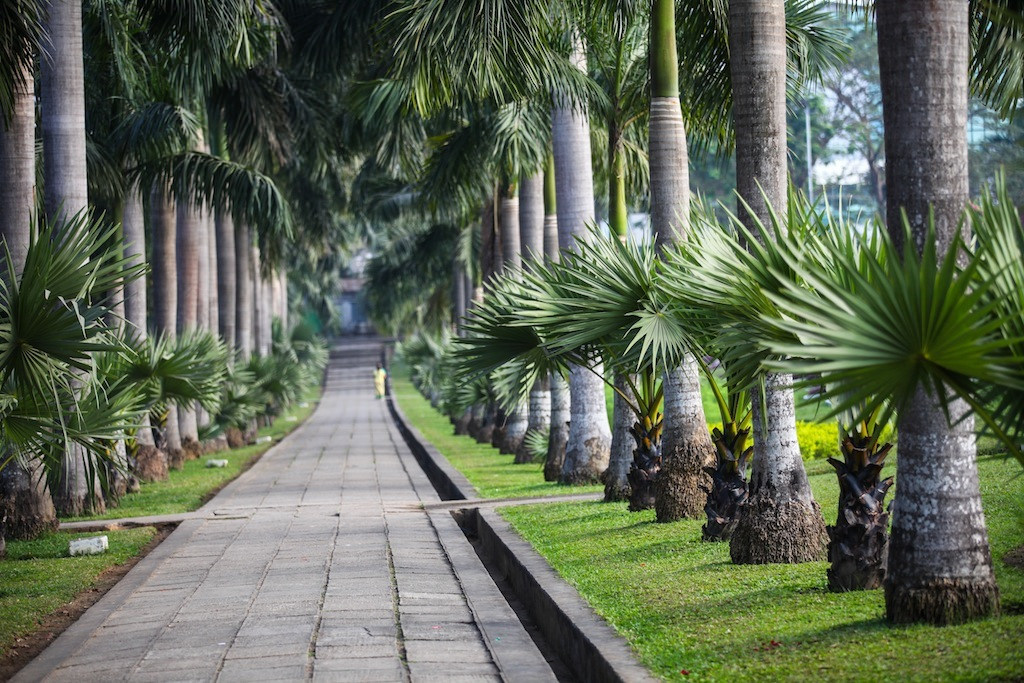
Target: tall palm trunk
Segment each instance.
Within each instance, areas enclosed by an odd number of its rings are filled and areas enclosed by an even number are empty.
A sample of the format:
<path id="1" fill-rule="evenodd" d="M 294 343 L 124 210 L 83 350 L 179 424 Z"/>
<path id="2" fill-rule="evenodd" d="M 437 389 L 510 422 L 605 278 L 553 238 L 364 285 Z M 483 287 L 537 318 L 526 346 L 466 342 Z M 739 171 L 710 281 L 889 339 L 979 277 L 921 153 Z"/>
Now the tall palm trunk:
<path id="1" fill-rule="evenodd" d="M 652 85 L 649 128 L 650 204 L 652 226 L 659 247 L 664 248 L 684 237 L 688 226 L 689 210 L 688 143 L 680 107 L 674 9 L 673 0 L 653 0 L 650 22 L 650 62 Z M 699 374 L 695 359 L 687 354 L 681 367 L 668 370 L 664 377 L 664 427 L 662 435 L 662 469 L 655 483 L 655 508 L 657 521 L 668 522 L 684 518 L 700 518 L 703 514 L 710 481 L 704 468 L 714 463 L 714 453 L 702 405 Z"/>
<path id="2" fill-rule="evenodd" d="M 552 136 L 554 152 L 559 242 L 560 249 L 572 249 L 576 237 L 583 238 L 586 234 L 586 224 L 595 220 L 591 150 L 588 117 L 584 105 L 570 103 L 564 95 L 557 95 L 552 113 Z M 571 418 L 560 482 L 567 484 L 596 483 L 609 462 L 611 435 L 605 404 L 604 383 L 593 371 L 575 366 L 570 373 Z M 586 57 L 581 39 L 575 38 L 572 60 L 576 67 L 586 71 Z"/>
<path id="3" fill-rule="evenodd" d="M 251 271 L 251 237 L 249 227 L 244 224 L 234 224 L 235 264 L 236 268 L 235 285 L 236 316 L 235 329 L 235 345 L 241 362 L 247 362 L 252 355 L 253 347 L 252 327 L 253 309 L 253 297 Z"/>
<path id="4" fill-rule="evenodd" d="M 219 332 L 229 349 L 233 351 L 237 346 L 236 331 L 237 300 L 236 291 L 237 273 L 235 239 L 235 229 L 230 215 L 217 211 L 214 216 L 217 249 L 216 256 L 218 274 L 217 285 Z"/>
<path id="5" fill-rule="evenodd" d="M 40 105 L 44 158 L 44 204 L 48 221 L 52 221 L 84 211 L 88 208 L 81 0 L 52 0 L 44 21 L 48 39 L 46 52 L 41 59 L 40 74 Z M 58 513 L 65 515 L 77 515 L 92 507 L 99 510 L 103 507 L 102 493 L 97 482 L 89 477 L 92 456 L 80 447 L 72 445 L 65 454 L 59 485 L 51 491 Z"/>
<path id="6" fill-rule="evenodd" d="M 35 124 L 34 79 L 31 69 L 25 69 L 22 74 L 23 84 L 15 90 L 15 102 L 12 117 L 6 130 L 0 120 L 0 234 L 4 239 L 12 259 L 14 271 L 8 275 L 12 278 L 20 276 L 23 269 L 30 239 L 35 188 Z M 12 461 L 0 473 L 0 549 L 5 545 L 4 537 L 16 539 L 30 539 L 45 531 L 55 530 L 57 526 L 56 513 L 38 462 L 23 463 Z"/>
<path id="7" fill-rule="evenodd" d="M 784 0 L 731 0 L 729 7 L 731 68 L 734 92 L 734 125 L 736 132 L 737 183 L 739 195 L 762 221 L 769 223 L 768 201 L 777 213 L 785 214 L 787 197 L 786 172 L 786 30 Z M 768 374 L 765 378 L 764 401 L 760 391 L 753 391 L 754 456 L 749 499 L 730 541 L 730 554 L 735 563 L 799 562 L 824 559 L 827 537 L 822 514 L 810 491 L 796 439 L 794 398 L 789 375 Z M 740 215 L 749 222 L 745 208 L 739 208 Z"/>
<path id="8" fill-rule="evenodd" d="M 887 619 L 898 623 L 922 621 L 941 624 L 961 622 L 998 612 L 999 604 L 979 490 L 973 418 L 961 419 L 969 410 L 961 400 L 951 404 L 952 428 L 932 392 L 919 388 L 910 409 L 899 414 L 897 487 L 892 507 L 892 528 L 885 585 Z M 940 0 L 925 5 L 879 0 L 877 6 L 878 46 L 884 117 L 889 230 L 897 242 L 903 243 L 901 212 L 906 211 L 915 245 L 919 252 L 928 238 L 928 211 L 933 211 L 938 250 L 943 254 L 953 245 L 968 194 L 968 160 L 966 135 L 968 92 L 969 18 L 967 2 Z"/>
<path id="9" fill-rule="evenodd" d="M 177 236 L 178 292 L 176 329 L 179 334 L 187 330 L 193 330 L 198 326 L 199 316 L 200 279 L 199 275 L 201 255 L 206 248 L 201 237 L 202 225 L 200 210 L 192 205 L 184 198 L 177 198 Z M 186 457 L 191 459 L 198 458 L 201 454 L 198 432 L 198 421 L 195 407 L 182 405 L 178 409 L 178 422 L 182 444 Z"/>
<path id="10" fill-rule="evenodd" d="M 175 207 L 164 189 L 153 187 L 150 200 L 151 233 L 153 237 L 152 259 L 153 291 L 155 302 L 153 320 L 155 329 L 166 336 L 175 337 L 177 329 L 177 300 L 178 294 L 177 279 L 176 216 Z M 180 437 L 177 406 L 169 405 L 166 410 L 160 446 L 166 454 L 168 466 L 175 469 L 181 469 L 185 457 Z"/>
<path id="11" fill-rule="evenodd" d="M 133 472 L 141 481 L 166 480 L 168 472 L 167 455 L 156 448 L 148 414 L 143 416 L 135 435 L 136 444 Z M 146 262 L 144 207 L 138 188 L 132 185 L 126 193 L 123 217 L 123 228 L 125 256 L 132 265 Z M 143 275 L 125 284 L 125 319 L 139 339 L 145 339 L 148 335 L 147 277 Z"/>
<path id="12" fill-rule="evenodd" d="M 280 315 L 282 328 L 286 334 L 290 332 L 289 305 L 289 292 L 287 270 L 282 268 L 279 274 L 280 283 L 281 303 Z"/>
<path id="13" fill-rule="evenodd" d="M 523 175 L 520 185 L 519 225 L 520 229 L 520 249 L 523 261 L 528 262 L 543 259 L 544 249 L 544 221 L 543 174 L 539 172 L 531 176 Z M 515 463 L 524 463 L 533 461 L 533 455 L 528 447 L 527 436 L 532 433 L 540 433 L 549 427 L 551 410 L 549 381 L 546 377 L 538 380 L 531 389 L 529 399 L 527 429 L 522 442 L 516 452 Z"/>
<path id="14" fill-rule="evenodd" d="M 452 325 L 453 331 L 457 336 L 461 336 L 463 324 L 463 319 L 466 314 L 466 292 L 467 284 L 463 265 L 457 255 L 452 258 L 452 282 L 453 286 L 452 293 Z"/>
<path id="15" fill-rule="evenodd" d="M 503 257 L 503 268 L 505 273 L 518 273 L 522 267 L 522 258 L 520 213 L 521 209 L 520 199 L 512 190 L 501 200 L 501 226 Z M 507 454 L 518 454 L 522 449 L 529 422 L 529 402 L 523 402 L 515 407 L 506 417 L 500 440 L 498 444 L 500 451 Z"/>
<path id="16" fill-rule="evenodd" d="M 35 113 L 34 78 L 31 68 L 22 71 L 23 85 L 16 89 L 14 107 L 9 125 L 5 128 L 0 118 L 0 235 L 4 238 L 14 263 L 15 272 L 20 275 L 23 268 L 29 244 L 35 195 Z"/>
<path id="17" fill-rule="evenodd" d="M 556 481 L 560 478 L 568 439 L 570 414 L 570 396 L 568 384 L 560 374 L 552 373 L 549 377 L 550 399 L 550 424 L 548 446 L 545 458 L 544 475 L 546 481 Z M 544 259 L 550 262 L 557 262 L 559 258 L 559 241 L 554 156 L 549 154 L 544 173 Z"/>
<path id="18" fill-rule="evenodd" d="M 218 264 L 217 241 L 217 235 L 214 224 L 214 216 L 212 210 L 205 213 L 206 223 L 206 233 L 208 238 L 207 262 L 209 266 L 209 274 L 206 294 L 209 300 L 208 313 L 205 327 L 215 335 L 219 335 L 220 303 L 218 295 L 220 275 Z"/>
<path id="19" fill-rule="evenodd" d="M 613 399 L 612 434 L 608 467 L 602 474 L 606 503 L 629 498 L 630 486 L 627 476 L 633 459 L 636 443 L 630 431 L 636 419 L 629 405 L 618 392 L 630 392 L 625 373 L 617 372 L 614 382 L 617 390 Z M 610 232 L 624 242 L 628 239 L 629 230 L 625 178 L 626 167 L 623 152 L 622 132 L 619 128 L 617 118 L 613 113 L 608 122 L 608 165 L 609 169 L 608 184 L 608 212 Z M 616 84 L 616 90 L 621 90 L 620 85 Z M 622 94 L 615 92 L 616 99 Z"/>

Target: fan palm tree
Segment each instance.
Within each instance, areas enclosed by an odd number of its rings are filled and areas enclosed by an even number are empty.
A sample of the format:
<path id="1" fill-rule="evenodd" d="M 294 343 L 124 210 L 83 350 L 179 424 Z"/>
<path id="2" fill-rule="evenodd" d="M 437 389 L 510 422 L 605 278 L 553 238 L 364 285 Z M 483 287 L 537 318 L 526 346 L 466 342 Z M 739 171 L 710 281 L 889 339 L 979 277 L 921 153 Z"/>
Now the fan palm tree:
<path id="1" fill-rule="evenodd" d="M 3 113 L 0 129 L 0 234 L 10 256 L 11 272 L 4 268 L 5 277 L 12 280 L 21 276 L 31 238 L 32 215 L 35 202 L 35 115 L 33 58 L 40 31 L 35 7 L 18 7 L 22 12 L 8 18 L 7 26 L 20 25 L 22 35 L 5 36 L 4 41 L 15 43 L 4 48 L 4 53 L 11 55 L 12 72 L 2 75 Z M 10 464 L 0 472 L 0 504 L 8 537 L 23 539 L 35 537 L 40 532 L 56 528 L 57 521 L 53 503 L 38 463 L 27 460 Z"/>
<path id="2" fill-rule="evenodd" d="M 545 456 L 544 475 L 545 481 L 558 481 L 561 472 L 568 435 L 568 427 L 571 416 L 569 387 L 565 379 L 560 372 L 550 372 L 548 376 L 551 412 L 547 451 Z M 560 259 L 560 253 L 558 235 L 557 198 L 553 155 L 549 153 L 544 171 L 544 263 L 557 263 Z"/>
<path id="3" fill-rule="evenodd" d="M 0 355 L 3 359 L 0 377 L 4 399 L 0 413 L 1 473 L 17 461 L 25 470 L 28 463 L 37 463 L 51 486 L 66 479 L 66 455 L 73 443 L 90 455 L 82 460 L 86 481 L 94 482 L 100 473 L 99 465 L 111 461 L 111 452 L 104 443 L 115 440 L 139 409 L 133 396 L 98 400 L 90 387 L 90 354 L 105 347 L 102 339 L 108 305 L 102 295 L 141 272 L 141 265 L 130 268 L 111 250 L 102 249 L 115 231 L 87 219 L 84 211 L 64 223 L 43 223 L 30 242 L 21 276 L 0 281 Z M 6 499 L 3 512 L 14 514 L 8 520 L 19 534 L 36 533 L 50 526 L 45 517 L 40 527 L 37 504 L 17 496 L 14 509 L 8 509 Z M 14 270 L 12 254 L 4 249 L 7 273 Z M 88 496 L 96 494 L 90 487 L 82 503 L 89 506 Z"/>

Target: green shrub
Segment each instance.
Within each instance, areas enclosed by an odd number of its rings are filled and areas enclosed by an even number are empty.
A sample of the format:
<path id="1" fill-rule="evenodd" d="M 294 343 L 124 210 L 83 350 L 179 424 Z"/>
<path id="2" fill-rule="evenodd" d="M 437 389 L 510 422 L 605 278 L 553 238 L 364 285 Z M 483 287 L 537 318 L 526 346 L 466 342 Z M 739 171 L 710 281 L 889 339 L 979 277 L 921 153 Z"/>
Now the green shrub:
<path id="1" fill-rule="evenodd" d="M 798 443 L 802 457 L 805 461 L 810 460 L 823 459 L 829 457 L 839 457 L 838 425 L 834 422 L 821 423 L 805 422 L 797 422 L 796 426 Z"/>

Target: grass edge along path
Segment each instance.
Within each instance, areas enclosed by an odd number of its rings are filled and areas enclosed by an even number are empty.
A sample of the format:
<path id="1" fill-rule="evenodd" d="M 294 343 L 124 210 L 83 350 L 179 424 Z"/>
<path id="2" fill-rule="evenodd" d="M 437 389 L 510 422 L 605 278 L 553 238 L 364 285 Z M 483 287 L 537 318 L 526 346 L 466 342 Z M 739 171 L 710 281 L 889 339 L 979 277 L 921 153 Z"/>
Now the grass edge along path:
<path id="1" fill-rule="evenodd" d="M 658 676 L 670 680 L 907 680 L 1022 680 L 1024 668 L 1024 569 L 1007 565 L 1005 556 L 1024 543 L 1024 479 L 1016 462 L 997 456 L 979 457 L 983 501 L 997 579 L 1001 592 L 1003 616 L 942 628 L 921 625 L 890 627 L 884 620 L 884 596 L 881 590 L 838 594 L 826 591 L 826 564 L 737 566 L 730 563 L 727 544 L 711 544 L 700 541 L 701 520 L 656 525 L 652 512 L 628 513 L 624 504 L 583 503 L 547 504 L 499 508 L 500 513 L 631 644 L 641 661 Z M 837 486 L 831 469 L 815 467 L 808 478 L 829 523 L 836 516 Z"/>
<path id="2" fill-rule="evenodd" d="M 258 437 L 271 437 L 272 441 L 252 444 L 236 449 L 227 449 L 204 455 L 197 459 L 185 462 L 182 470 L 170 470 L 167 481 L 143 483 L 139 492 L 125 495 L 116 507 L 110 507 L 102 514 L 67 518 L 60 521 L 87 521 L 174 514 L 194 511 L 199 508 L 221 489 L 239 476 L 285 436 L 304 423 L 316 408 L 322 392 L 322 385 L 311 389 L 300 402 L 280 415 L 269 425 L 258 430 Z M 211 459 L 227 459 L 228 465 L 222 468 L 207 468 L 205 462 Z"/>
<path id="3" fill-rule="evenodd" d="M 402 411 L 419 432 L 467 478 L 483 498 L 516 498 L 549 496 L 602 491 L 603 487 L 598 485 L 568 487 L 544 481 L 542 462 L 514 464 L 514 456 L 501 454 L 492 445 L 479 443 L 471 436 L 455 435 L 451 422 L 433 407 L 412 384 L 405 366 L 397 358 L 392 362 L 390 379 L 392 392 Z"/>
<path id="4" fill-rule="evenodd" d="M 157 528 L 150 526 L 102 532 L 108 537 L 109 550 L 101 555 L 68 556 L 68 544 L 71 539 L 98 535 L 94 533 L 53 532 L 30 541 L 7 541 L 7 557 L 0 562 L 0 679 L 4 680 L 55 637 L 117 581 L 97 588 L 104 574 L 138 558 L 142 552 L 151 549 L 150 543 L 158 534 Z M 88 596 L 78 610 L 76 604 L 82 596 L 94 590 L 98 594 Z M 18 653 L 19 648 L 27 650 L 25 660 Z"/>

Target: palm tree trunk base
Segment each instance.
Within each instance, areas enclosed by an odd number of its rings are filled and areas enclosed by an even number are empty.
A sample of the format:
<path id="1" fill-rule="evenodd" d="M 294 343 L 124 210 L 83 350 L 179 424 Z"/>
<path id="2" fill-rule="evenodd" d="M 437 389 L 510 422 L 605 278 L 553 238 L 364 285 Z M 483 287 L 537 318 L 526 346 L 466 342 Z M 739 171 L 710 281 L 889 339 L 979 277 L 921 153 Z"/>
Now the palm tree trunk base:
<path id="1" fill-rule="evenodd" d="M 513 413 L 506 424 L 501 442 L 499 448 L 502 453 L 515 455 L 522 449 L 523 443 L 528 427 L 528 420 L 526 412 L 521 410 Z"/>
<path id="2" fill-rule="evenodd" d="M 191 437 L 187 437 L 182 440 L 182 449 L 186 460 L 191 460 L 198 459 L 202 454 L 202 447 L 198 440 Z"/>
<path id="3" fill-rule="evenodd" d="M 13 460 L 0 473 L 0 516 L 5 516 L 5 536 L 13 540 L 31 540 L 43 533 L 56 530 L 59 525 L 52 500 L 45 487 L 45 482 L 35 481 L 32 472 Z"/>
<path id="4" fill-rule="evenodd" d="M 170 448 L 165 451 L 167 457 L 168 467 L 171 470 L 182 470 L 186 459 L 186 455 L 183 449 L 179 448 Z"/>
<path id="5" fill-rule="evenodd" d="M 219 452 L 227 449 L 229 445 L 227 437 L 223 434 L 222 434 L 202 442 L 201 446 L 204 454 L 210 454 Z"/>
<path id="6" fill-rule="evenodd" d="M 964 579 L 934 579 L 928 582 L 912 586 L 888 583 L 885 587 L 886 607 L 886 616 L 889 622 L 894 624 L 925 623 L 936 625 L 960 624 L 975 619 L 999 615 L 999 594 L 994 579 L 980 581 Z"/>
<path id="7" fill-rule="evenodd" d="M 136 477 L 145 482 L 165 481 L 168 476 L 168 468 L 167 457 L 162 451 L 151 445 L 139 445 L 136 450 L 133 471 Z"/>
<path id="8" fill-rule="evenodd" d="M 549 435 L 549 442 L 544 469 L 544 481 L 553 482 L 559 481 L 564 462 L 565 451 L 567 442 L 568 428 L 559 429 L 555 429 L 555 423 L 553 419 L 552 424 L 552 429 Z"/>
<path id="9" fill-rule="evenodd" d="M 654 484 L 656 521 L 665 523 L 686 519 L 698 519 L 704 516 L 708 496 L 707 491 L 710 487 L 710 478 L 704 468 L 715 462 L 714 450 L 709 438 L 704 439 L 688 439 L 676 447 L 673 457 L 665 459 L 659 475 Z M 664 439 L 661 445 L 664 451 L 665 443 Z"/>
<path id="10" fill-rule="evenodd" d="M 604 474 L 604 496 L 603 501 L 609 503 L 629 500 L 631 489 L 628 481 L 623 477 L 616 475 L 613 476 L 610 469 Z"/>
<path id="11" fill-rule="evenodd" d="M 566 470 L 563 462 L 563 470 L 559 479 L 560 484 L 573 486 L 594 484 L 601 483 L 601 476 L 607 468 L 610 445 L 609 440 L 601 437 L 595 437 L 584 442 L 582 452 L 570 453 L 567 446 L 565 459 L 577 463 L 576 467 Z"/>
<path id="12" fill-rule="evenodd" d="M 780 502 L 769 496 L 756 494 L 747 501 L 738 524 L 730 539 L 730 556 L 734 564 L 796 563 L 825 560 L 826 556 L 827 535 L 822 514 L 817 503 L 812 500 L 809 504 L 793 499 Z"/>
<path id="13" fill-rule="evenodd" d="M 463 412 L 461 416 L 454 420 L 454 433 L 457 435 L 465 435 L 469 434 L 469 428 L 472 417 L 472 411 L 469 409 Z"/>
<path id="14" fill-rule="evenodd" d="M 230 427 L 225 430 L 225 436 L 228 446 L 233 449 L 244 447 L 246 444 L 243 431 L 236 427 Z"/>

